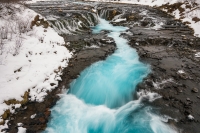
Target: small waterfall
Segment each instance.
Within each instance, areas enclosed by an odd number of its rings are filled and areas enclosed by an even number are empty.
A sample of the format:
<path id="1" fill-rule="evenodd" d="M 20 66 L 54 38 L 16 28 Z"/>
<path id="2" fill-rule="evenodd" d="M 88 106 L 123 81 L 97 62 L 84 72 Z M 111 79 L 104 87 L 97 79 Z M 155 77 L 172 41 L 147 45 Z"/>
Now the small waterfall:
<path id="1" fill-rule="evenodd" d="M 109 10 L 105 9 L 103 9 L 98 12 L 100 13 L 98 13 L 100 18 L 107 19 L 107 18 L 109 15 Z"/>
<path id="2" fill-rule="evenodd" d="M 91 12 L 88 12 L 84 13 L 77 13 L 73 16 L 68 17 L 60 18 L 56 20 L 49 20 L 49 21 L 53 27 L 58 33 L 63 34 L 78 34 L 85 31 L 85 30 L 89 30 L 91 26 L 92 27 L 95 26 L 98 22 L 98 18 L 97 14 Z"/>

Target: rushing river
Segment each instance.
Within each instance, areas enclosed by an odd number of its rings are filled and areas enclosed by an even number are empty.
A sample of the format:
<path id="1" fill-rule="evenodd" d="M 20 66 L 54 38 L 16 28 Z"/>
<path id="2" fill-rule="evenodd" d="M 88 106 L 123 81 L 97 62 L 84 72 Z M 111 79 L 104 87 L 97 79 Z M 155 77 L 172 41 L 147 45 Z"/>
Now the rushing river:
<path id="1" fill-rule="evenodd" d="M 173 133 L 175 131 L 165 124 L 163 119 L 153 113 L 153 109 L 142 102 L 142 97 L 138 99 L 133 97 L 136 92 L 135 91 L 136 85 L 144 79 L 150 72 L 150 67 L 146 64 L 140 63 L 136 50 L 128 46 L 127 40 L 120 37 L 120 33 L 126 30 L 126 27 L 112 26 L 107 20 L 100 19 L 100 23 L 95 27 L 93 29 L 93 34 L 98 33 L 102 30 L 112 31 L 107 35 L 115 40 L 118 49 L 104 61 L 99 61 L 83 71 L 78 78 L 71 83 L 69 92 L 67 94 L 63 94 L 62 97 L 52 109 L 51 118 L 45 131 L 49 133 Z"/>

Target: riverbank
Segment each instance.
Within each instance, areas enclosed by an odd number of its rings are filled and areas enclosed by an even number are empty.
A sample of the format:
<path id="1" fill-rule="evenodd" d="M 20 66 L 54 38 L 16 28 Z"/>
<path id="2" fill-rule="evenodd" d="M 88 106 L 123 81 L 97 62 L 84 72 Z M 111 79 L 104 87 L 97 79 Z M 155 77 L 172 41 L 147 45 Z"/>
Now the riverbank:
<path id="1" fill-rule="evenodd" d="M 152 73 L 146 78 L 145 78 L 144 82 L 138 85 L 138 92 L 145 90 L 146 93 L 151 92 L 155 92 L 161 95 L 163 97 L 149 104 L 157 108 L 162 116 L 164 114 L 173 118 L 168 122 L 172 125 L 179 128 L 179 132 L 187 133 L 191 133 L 200 132 L 199 123 L 200 118 L 199 115 L 199 111 L 198 107 L 200 103 L 199 94 L 199 77 L 200 73 L 199 73 L 198 69 L 200 65 L 200 60 L 198 56 L 199 49 L 200 47 L 199 38 L 193 36 L 193 29 L 187 26 L 178 20 L 176 20 L 171 16 L 166 15 L 165 13 L 160 11 L 156 9 L 149 9 L 149 7 L 143 7 L 142 12 L 135 12 L 134 15 L 130 13 L 126 13 L 126 18 L 130 18 L 130 16 L 134 16 L 134 20 L 125 21 L 117 22 L 113 22 L 113 24 L 126 26 L 130 28 L 128 31 L 122 34 L 123 37 L 129 40 L 129 45 L 137 49 L 141 61 L 146 63 L 151 64 Z M 139 8 L 136 6 L 131 6 L 136 8 L 134 11 Z"/>
<path id="2" fill-rule="evenodd" d="M 191 133 L 200 132 L 199 123 L 200 119 L 199 114 L 199 108 L 198 108 L 200 104 L 199 89 L 200 74 L 198 70 L 200 66 L 200 60 L 197 54 L 199 51 L 200 45 L 199 41 L 200 39 L 193 36 L 192 31 L 189 27 L 185 27 L 180 21 L 174 20 L 170 17 L 167 17 L 169 23 L 166 24 L 155 30 L 151 30 L 141 27 L 140 28 L 130 27 L 129 34 L 123 34 L 124 37 L 130 40 L 130 45 L 138 51 L 141 61 L 146 63 L 151 64 L 152 72 L 144 81 L 144 82 L 138 85 L 138 91 L 144 90 L 158 93 L 163 97 L 149 104 L 156 107 L 161 111 L 160 114 L 165 114 L 173 118 L 168 122 L 172 125 L 179 128 L 180 132 L 187 133 Z M 162 13 L 155 13 L 157 14 L 162 16 Z"/>
<path id="3" fill-rule="evenodd" d="M 113 41 L 112 43 L 108 42 L 105 46 L 105 42 L 109 40 L 111 41 L 111 39 L 107 37 L 106 38 L 104 34 L 102 34 L 97 36 L 95 35 L 74 35 L 64 36 L 64 38 L 67 38 L 67 42 L 70 43 L 70 48 L 67 46 L 69 48 L 75 49 L 77 45 L 83 45 L 83 49 L 78 49 L 74 51 L 74 55 L 69 61 L 69 65 L 63 70 L 63 74 L 61 77 L 62 81 L 59 81 L 59 85 L 53 91 L 49 92 L 47 96 L 45 97 L 43 102 L 37 103 L 39 102 L 29 102 L 10 116 L 11 119 L 8 124 L 9 126 L 8 132 L 17 132 L 16 125 L 18 125 L 18 123 L 23 123 L 23 128 L 26 128 L 26 132 L 31 133 L 42 131 L 46 128 L 46 123 L 48 122 L 51 111 L 50 110 L 56 103 L 59 99 L 59 94 L 63 93 L 72 81 L 77 78 L 82 71 L 93 63 L 104 59 L 108 56 L 115 51 L 115 44 Z M 95 42 L 99 42 L 99 45 L 95 46 L 99 48 L 97 48 L 88 46 L 88 48 L 86 48 L 84 39 L 89 39 L 87 40 L 87 44 L 91 44 L 95 39 Z M 101 44 L 100 40 L 104 41 L 104 46 L 101 46 Z M 106 40 L 101 40 L 104 39 Z M 77 42 L 78 39 L 78 44 Z"/>

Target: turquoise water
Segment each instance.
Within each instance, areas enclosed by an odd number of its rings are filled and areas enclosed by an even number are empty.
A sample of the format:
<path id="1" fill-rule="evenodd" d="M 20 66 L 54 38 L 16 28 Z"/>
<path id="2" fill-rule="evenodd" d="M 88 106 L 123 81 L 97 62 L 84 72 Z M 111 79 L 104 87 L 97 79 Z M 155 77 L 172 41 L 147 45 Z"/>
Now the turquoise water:
<path id="1" fill-rule="evenodd" d="M 58 101 L 56 105 L 52 110 L 51 118 L 45 131 L 45 132 L 60 133 L 171 133 L 175 131 L 165 124 L 160 117 L 153 114 L 151 108 L 142 103 L 142 98 L 134 101 L 133 93 L 134 95 L 136 85 L 140 82 L 149 74 L 150 70 L 149 66 L 140 62 L 136 50 L 135 50 L 128 46 L 126 39 L 119 37 L 120 33 L 126 30 L 128 28 L 122 27 L 112 26 L 109 22 L 102 19 L 100 19 L 100 23 L 95 27 L 93 29 L 93 33 L 98 33 L 102 30 L 107 30 L 112 31 L 107 35 L 115 40 L 118 49 L 104 61 L 102 61 L 95 63 L 83 71 L 78 78 L 71 83 L 68 94 L 63 94 L 61 100 Z"/>

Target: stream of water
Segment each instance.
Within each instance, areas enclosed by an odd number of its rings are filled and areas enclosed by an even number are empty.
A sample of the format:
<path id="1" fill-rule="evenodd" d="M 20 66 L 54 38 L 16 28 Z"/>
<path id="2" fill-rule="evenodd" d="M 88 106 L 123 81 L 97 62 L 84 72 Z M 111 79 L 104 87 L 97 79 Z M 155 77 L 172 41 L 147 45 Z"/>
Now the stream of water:
<path id="1" fill-rule="evenodd" d="M 120 33 L 125 31 L 127 27 L 113 26 L 106 20 L 100 19 L 100 23 L 93 28 L 93 34 L 98 33 L 102 30 L 112 31 L 107 35 L 115 40 L 117 46 L 117 50 L 105 60 L 93 64 L 82 72 L 78 78 L 71 83 L 69 92 L 61 96 L 61 98 L 52 109 L 51 118 L 44 133 L 171 133 L 175 132 L 172 128 L 167 125 L 162 118 L 153 113 L 153 109 L 142 101 L 142 96 L 138 99 L 132 96 L 136 93 L 135 91 L 136 85 L 144 79 L 150 72 L 150 67 L 146 64 L 140 63 L 137 52 L 127 44 L 127 40 L 120 37 Z"/>

